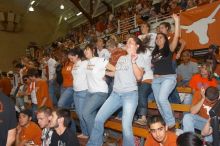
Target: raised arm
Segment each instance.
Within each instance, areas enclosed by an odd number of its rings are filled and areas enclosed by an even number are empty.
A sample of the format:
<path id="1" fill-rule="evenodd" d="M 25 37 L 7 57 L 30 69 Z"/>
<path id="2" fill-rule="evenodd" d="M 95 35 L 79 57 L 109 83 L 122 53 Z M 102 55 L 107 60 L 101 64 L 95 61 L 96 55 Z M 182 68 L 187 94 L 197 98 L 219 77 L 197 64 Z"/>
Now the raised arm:
<path id="1" fill-rule="evenodd" d="M 177 14 L 173 14 L 172 17 L 173 18 L 175 22 L 175 26 L 174 37 L 170 45 L 170 50 L 172 53 L 175 49 L 178 43 L 180 31 L 180 20 L 178 15 Z"/>

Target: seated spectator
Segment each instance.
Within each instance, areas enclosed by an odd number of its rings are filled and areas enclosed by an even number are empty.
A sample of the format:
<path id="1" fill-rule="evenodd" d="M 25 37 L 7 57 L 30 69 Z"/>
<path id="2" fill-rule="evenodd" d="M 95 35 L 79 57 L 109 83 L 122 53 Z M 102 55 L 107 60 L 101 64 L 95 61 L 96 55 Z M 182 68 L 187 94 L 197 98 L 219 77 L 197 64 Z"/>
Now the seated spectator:
<path id="1" fill-rule="evenodd" d="M 51 139 L 53 132 L 53 130 L 49 127 L 49 123 L 51 119 L 52 111 L 50 108 L 46 107 L 42 107 L 38 109 L 37 113 L 37 117 L 38 123 L 40 127 L 42 130 L 41 141 L 42 139 L 42 146 L 49 146 L 50 142 L 51 144 Z"/>
<path id="2" fill-rule="evenodd" d="M 5 95 L 9 97 L 10 95 L 10 94 L 12 87 L 11 81 L 9 77 L 7 77 L 7 73 L 6 72 L 2 72 L 2 76 L 0 80 L 0 91 L 2 91 Z"/>
<path id="3" fill-rule="evenodd" d="M 182 62 L 177 68 L 177 76 L 178 86 L 190 86 L 188 85 L 191 78 L 195 73 L 198 73 L 198 64 L 194 62 L 190 61 L 191 57 L 191 54 L 189 50 L 184 50 L 181 55 L 181 58 Z"/>
<path id="4" fill-rule="evenodd" d="M 203 146 L 203 141 L 195 134 L 191 132 L 187 132 L 182 134 L 177 138 L 177 146 Z"/>
<path id="5" fill-rule="evenodd" d="M 196 6 L 196 4 L 194 0 L 188 0 L 187 3 L 187 7 L 185 8 L 189 9 L 192 8 Z"/>
<path id="6" fill-rule="evenodd" d="M 152 0 L 152 5 L 154 8 L 156 14 L 158 14 L 160 12 L 160 8 L 162 0 Z"/>
<path id="7" fill-rule="evenodd" d="M 168 131 L 168 127 L 165 123 L 162 117 L 160 116 L 153 116 L 148 119 L 148 127 L 150 134 L 147 135 L 146 141 L 144 146 L 176 146 L 176 141 L 177 137 L 174 132 L 173 134 L 171 131 Z"/>
<path id="8" fill-rule="evenodd" d="M 144 20 L 148 20 L 149 18 L 150 13 L 149 15 L 150 10 L 150 6 L 146 3 L 144 3 L 143 6 L 142 10 L 138 13 L 140 14 L 142 19 Z"/>
<path id="9" fill-rule="evenodd" d="M 79 146 L 79 143 L 75 133 L 74 133 L 69 129 L 70 121 L 71 123 L 71 118 L 70 111 L 66 109 L 58 109 L 54 111 L 53 110 L 50 124 L 50 128 L 54 128 L 54 130 L 51 139 L 51 144 L 50 142 L 49 146 L 57 146 L 61 145 L 70 146 Z"/>
<path id="10" fill-rule="evenodd" d="M 180 12 L 181 11 L 181 7 L 180 7 L 176 4 L 178 3 L 174 1 L 170 3 L 171 11 L 171 13 L 175 13 L 176 14 Z"/>
<path id="11" fill-rule="evenodd" d="M 217 82 L 215 78 L 213 76 L 212 66 L 208 63 L 203 63 L 200 68 L 199 71 L 199 73 L 192 76 L 191 81 L 190 79 L 189 85 L 192 89 L 192 93 L 194 98 L 198 96 L 198 97 L 202 96 L 200 94 L 200 90 L 203 89 L 205 89 L 209 87 L 210 86 L 217 87 Z"/>
<path id="12" fill-rule="evenodd" d="M 19 115 L 19 123 L 17 127 L 16 144 L 16 146 L 25 146 L 27 144 L 41 145 L 41 130 L 38 126 L 38 125 L 31 121 L 32 117 L 32 113 L 31 110 L 27 109 L 22 111 L 21 111 Z"/>
<path id="13" fill-rule="evenodd" d="M 192 105 L 190 109 L 190 112 L 192 113 L 185 114 L 183 118 L 183 128 L 184 132 L 195 132 L 195 129 L 202 130 L 205 126 L 205 125 L 209 118 L 209 111 L 215 104 L 218 100 L 219 98 L 219 92 L 217 88 L 212 86 L 210 87 L 209 87 L 205 90 L 203 87 L 201 90 L 201 96 L 196 96 L 193 98 Z M 212 137 L 211 135 L 205 137 L 205 141 L 212 142 Z"/>

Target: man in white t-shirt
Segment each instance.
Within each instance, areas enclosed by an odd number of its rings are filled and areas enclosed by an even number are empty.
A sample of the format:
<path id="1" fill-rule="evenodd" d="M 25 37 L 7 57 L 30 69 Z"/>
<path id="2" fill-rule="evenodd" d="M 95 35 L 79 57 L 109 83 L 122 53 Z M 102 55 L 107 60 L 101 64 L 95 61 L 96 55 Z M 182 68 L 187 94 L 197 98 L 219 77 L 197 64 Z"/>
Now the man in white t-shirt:
<path id="1" fill-rule="evenodd" d="M 104 41 L 102 38 L 98 38 L 96 42 L 96 45 L 98 56 L 107 60 L 109 59 L 111 54 L 110 53 L 107 49 L 104 48 L 104 44 L 105 46 Z"/>
<path id="2" fill-rule="evenodd" d="M 53 105 L 57 105 L 57 97 L 55 95 L 55 83 L 56 71 L 56 67 L 57 63 L 55 59 L 53 59 L 50 55 L 46 55 L 45 58 L 47 62 L 48 68 L 48 73 L 49 77 L 48 79 L 49 87 L 49 91 L 51 99 L 52 99 Z"/>

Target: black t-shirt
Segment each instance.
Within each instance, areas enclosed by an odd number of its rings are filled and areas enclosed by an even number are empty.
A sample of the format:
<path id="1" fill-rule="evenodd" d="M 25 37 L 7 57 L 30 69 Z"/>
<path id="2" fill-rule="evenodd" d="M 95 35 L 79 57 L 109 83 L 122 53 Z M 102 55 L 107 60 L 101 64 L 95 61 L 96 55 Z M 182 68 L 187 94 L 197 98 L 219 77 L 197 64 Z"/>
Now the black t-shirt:
<path id="1" fill-rule="evenodd" d="M 159 75 L 163 75 L 174 74 L 176 73 L 172 63 L 172 57 L 173 53 L 171 52 L 169 48 L 165 49 L 167 50 L 162 50 L 165 48 L 158 50 L 159 51 L 154 50 L 152 54 L 152 58 L 153 70 L 154 74 Z"/>
<path id="2" fill-rule="evenodd" d="M 16 114 L 14 106 L 11 102 L 9 98 L 0 91 L 0 146 L 5 146 L 7 141 L 8 130 L 10 130 L 16 128 L 17 123 Z"/>
<path id="3" fill-rule="evenodd" d="M 76 134 L 74 134 L 71 130 L 67 128 L 62 135 L 58 135 L 56 131 L 54 130 L 53 134 L 52 135 L 51 142 L 49 146 L 80 146 L 78 140 L 76 136 Z"/>

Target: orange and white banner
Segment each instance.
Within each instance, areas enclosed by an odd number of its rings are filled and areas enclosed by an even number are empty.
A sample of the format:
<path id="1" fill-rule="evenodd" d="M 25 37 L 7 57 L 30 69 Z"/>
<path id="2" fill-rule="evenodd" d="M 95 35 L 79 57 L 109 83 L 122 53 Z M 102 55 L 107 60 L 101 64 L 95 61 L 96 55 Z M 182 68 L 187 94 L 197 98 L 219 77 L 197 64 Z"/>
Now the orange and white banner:
<path id="1" fill-rule="evenodd" d="M 192 50 L 206 48 L 211 44 L 215 44 L 220 45 L 220 1 L 218 1 L 211 4 L 207 4 L 193 9 L 188 10 L 184 12 L 180 13 L 181 33 L 181 38 L 183 38 L 186 42 L 186 48 Z"/>

